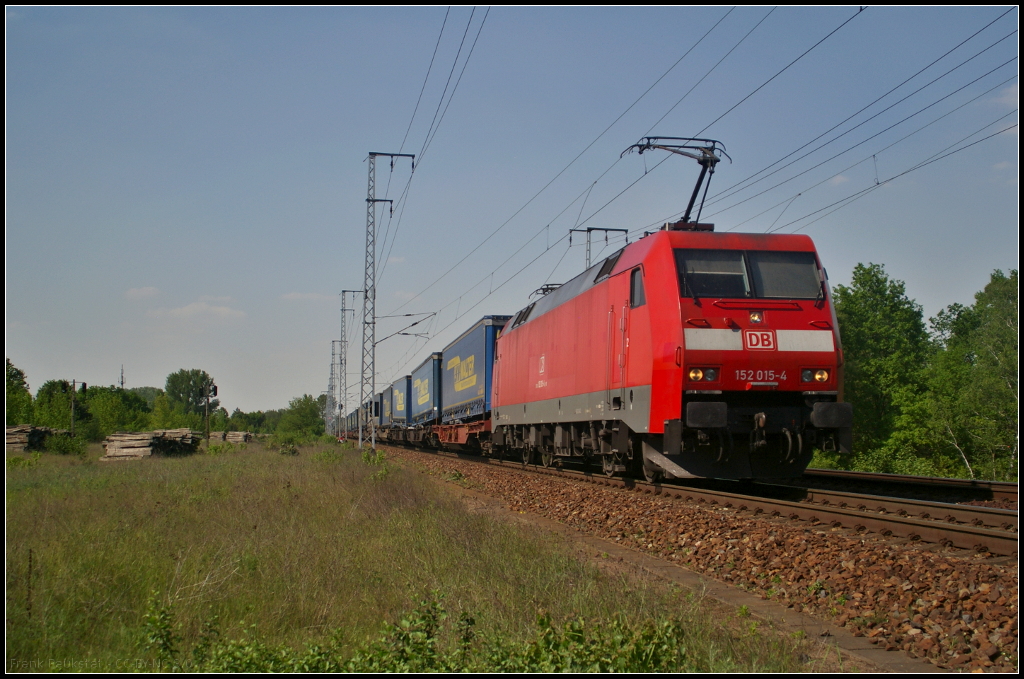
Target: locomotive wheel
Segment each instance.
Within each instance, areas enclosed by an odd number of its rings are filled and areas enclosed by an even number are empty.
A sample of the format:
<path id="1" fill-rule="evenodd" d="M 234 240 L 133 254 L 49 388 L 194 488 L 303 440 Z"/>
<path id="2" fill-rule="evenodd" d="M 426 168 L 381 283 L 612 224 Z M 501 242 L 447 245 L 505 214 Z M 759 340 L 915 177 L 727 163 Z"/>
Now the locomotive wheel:
<path id="1" fill-rule="evenodd" d="M 782 431 L 783 435 L 782 442 L 780 447 L 783 452 L 782 462 L 792 464 L 802 456 L 803 442 L 803 438 L 799 432 L 793 433 L 784 428 Z"/>
<path id="2" fill-rule="evenodd" d="M 649 468 L 647 464 L 641 462 L 641 466 L 643 471 L 643 475 L 646 481 L 650 483 L 654 483 L 662 480 L 663 476 L 663 471 L 659 469 L 655 470 Z"/>
<path id="3" fill-rule="evenodd" d="M 545 447 L 541 452 L 541 463 L 543 467 L 548 468 L 553 465 L 555 456 L 553 450 L 550 449 L 550 447 Z"/>

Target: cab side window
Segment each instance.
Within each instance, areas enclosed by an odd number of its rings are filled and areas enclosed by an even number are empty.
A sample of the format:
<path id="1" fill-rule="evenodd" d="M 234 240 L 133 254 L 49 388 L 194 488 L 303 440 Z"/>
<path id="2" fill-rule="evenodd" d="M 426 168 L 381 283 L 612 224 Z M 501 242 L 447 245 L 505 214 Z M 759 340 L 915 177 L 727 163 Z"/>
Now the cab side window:
<path id="1" fill-rule="evenodd" d="M 642 269 L 636 268 L 631 272 L 630 291 L 630 308 L 636 308 L 645 304 L 646 302 L 643 284 L 643 280 Z"/>

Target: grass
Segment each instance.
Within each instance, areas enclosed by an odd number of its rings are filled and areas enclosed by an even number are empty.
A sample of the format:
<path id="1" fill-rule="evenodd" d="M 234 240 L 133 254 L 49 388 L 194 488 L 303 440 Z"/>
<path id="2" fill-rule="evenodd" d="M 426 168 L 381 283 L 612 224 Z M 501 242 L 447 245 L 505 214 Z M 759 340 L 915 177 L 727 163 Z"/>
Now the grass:
<path id="1" fill-rule="evenodd" d="M 439 655 L 483 668 L 594 668 L 571 663 L 586 648 L 604 658 L 619 643 L 662 647 L 685 632 L 687 661 L 657 667 L 714 671 L 787 671 L 801 668 L 797 644 L 771 635 L 738 633 L 713 617 L 706 604 L 684 592 L 628 577 L 603 574 L 544 533 L 472 513 L 423 476 L 389 462 L 329 444 L 299 447 L 298 455 L 279 455 L 279 446 L 252 445 L 188 457 L 100 464 L 98 445 L 81 457 L 45 455 L 7 466 L 7 669 L 25 668 L 26 659 L 72 659 L 71 669 L 127 669 L 117 664 L 133 658 L 133 669 L 165 669 L 184 658 L 208 658 L 206 668 L 267 670 L 309 667 L 362 669 L 403 669 L 378 663 L 409 639 L 395 631 L 427 623 L 435 609 L 444 613 L 431 630 Z M 332 663 L 310 665 L 309 644 Z M 473 654 L 467 654 L 467 620 L 472 620 Z M 541 657 L 562 659 L 549 665 L 528 664 Z M 452 665 L 413 665 L 422 669 L 453 669 Z M 240 653 L 254 664 L 230 664 Z"/>

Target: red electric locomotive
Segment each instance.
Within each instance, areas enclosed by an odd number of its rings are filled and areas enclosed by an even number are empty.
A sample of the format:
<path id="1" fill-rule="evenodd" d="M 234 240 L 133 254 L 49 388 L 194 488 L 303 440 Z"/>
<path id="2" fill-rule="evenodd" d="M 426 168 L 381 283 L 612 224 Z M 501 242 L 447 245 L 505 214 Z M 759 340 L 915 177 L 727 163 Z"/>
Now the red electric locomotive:
<path id="1" fill-rule="evenodd" d="M 842 349 L 829 287 L 811 239 L 806 236 L 714 233 L 709 225 L 687 221 L 702 180 L 717 160 L 713 146 L 696 148 L 703 169 L 684 219 L 632 243 L 514 315 L 496 341 L 491 443 L 497 454 L 521 454 L 523 461 L 551 465 L 557 457 L 599 458 L 605 473 L 634 472 L 648 477 L 711 477 L 733 479 L 798 476 L 803 473 L 815 448 L 850 451 L 852 407 L 842 401 Z M 646 148 L 665 148 L 648 141 Z"/>

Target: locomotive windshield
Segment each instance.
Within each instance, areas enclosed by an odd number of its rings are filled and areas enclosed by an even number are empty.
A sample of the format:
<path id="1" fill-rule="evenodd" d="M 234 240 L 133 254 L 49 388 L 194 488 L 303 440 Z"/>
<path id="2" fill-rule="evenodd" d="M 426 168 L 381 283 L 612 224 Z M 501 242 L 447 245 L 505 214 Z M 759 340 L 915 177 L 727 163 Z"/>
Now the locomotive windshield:
<path id="1" fill-rule="evenodd" d="M 820 293 L 821 286 L 814 254 L 810 252 L 756 251 L 687 249 L 675 249 L 675 254 L 681 296 L 728 298 L 761 298 L 816 299 Z"/>

